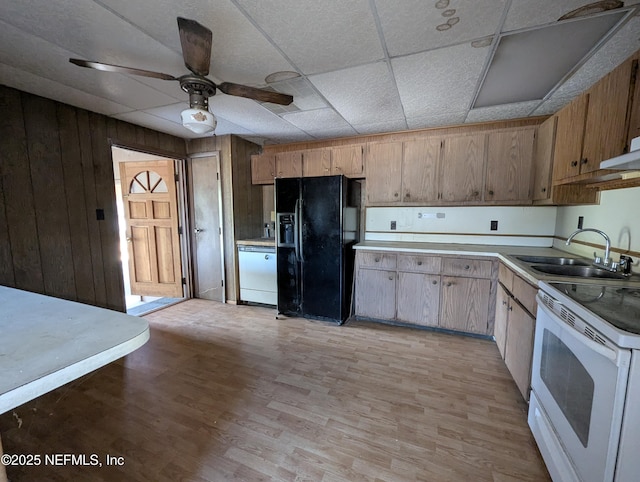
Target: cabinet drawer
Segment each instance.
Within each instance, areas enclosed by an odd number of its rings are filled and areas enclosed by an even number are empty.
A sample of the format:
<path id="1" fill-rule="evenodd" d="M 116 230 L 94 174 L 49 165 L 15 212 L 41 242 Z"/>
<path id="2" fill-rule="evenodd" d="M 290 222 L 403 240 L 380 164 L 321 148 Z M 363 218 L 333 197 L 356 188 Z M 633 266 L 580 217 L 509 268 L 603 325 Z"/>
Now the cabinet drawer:
<path id="1" fill-rule="evenodd" d="M 363 252 L 361 250 L 358 254 L 359 266 L 363 267 L 383 269 L 396 269 L 396 254 L 383 253 L 379 252 Z"/>
<path id="2" fill-rule="evenodd" d="M 443 258 L 442 263 L 442 274 L 447 275 L 460 276 L 478 278 L 491 278 L 492 270 L 492 261 L 488 260 L 465 259 L 451 258 Z"/>
<path id="3" fill-rule="evenodd" d="M 403 254 L 398 256 L 397 262 L 398 270 L 405 271 L 437 274 L 440 272 L 441 264 L 441 258 L 436 256 L 414 255 L 407 255 Z"/>
<path id="4" fill-rule="evenodd" d="M 514 272 L 503 263 L 499 263 L 499 273 L 498 277 L 500 282 L 509 292 L 512 292 L 513 288 Z"/>
<path id="5" fill-rule="evenodd" d="M 533 286 L 518 276 L 514 276 L 512 294 L 532 315 L 536 316 L 537 305 L 536 300 L 537 288 Z"/>

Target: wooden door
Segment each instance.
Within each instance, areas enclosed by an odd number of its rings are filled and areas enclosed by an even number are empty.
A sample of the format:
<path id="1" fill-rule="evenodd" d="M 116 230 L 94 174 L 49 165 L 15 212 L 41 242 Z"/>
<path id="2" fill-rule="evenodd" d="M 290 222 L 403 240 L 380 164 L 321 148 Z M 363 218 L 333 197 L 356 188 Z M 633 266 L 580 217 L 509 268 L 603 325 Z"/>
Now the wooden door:
<path id="1" fill-rule="evenodd" d="M 431 274 L 399 272 L 398 277 L 397 314 L 397 319 L 400 321 L 427 326 L 438 326 L 440 289 L 440 276 Z"/>
<path id="2" fill-rule="evenodd" d="M 479 279 L 442 276 L 440 327 L 465 332 L 483 334 L 488 334 L 488 316 L 491 281 L 487 279 Z"/>
<path id="3" fill-rule="evenodd" d="M 400 201 L 401 185 L 402 149 L 403 147 L 401 142 L 394 142 L 390 143 L 372 143 L 367 146 L 366 160 L 367 178 L 366 182 L 367 204 L 383 203 L 387 204 L 392 203 L 396 203 Z"/>
<path id="4" fill-rule="evenodd" d="M 557 116 L 552 116 L 539 126 L 536 141 L 534 165 L 533 200 L 538 201 L 549 199 L 551 195 L 551 170 L 553 163 L 553 153 L 556 135 Z"/>
<path id="5" fill-rule="evenodd" d="M 531 189 L 533 166 L 533 159 L 535 128 L 488 133 L 487 166 L 484 199 L 486 201 L 531 201 Z"/>
<path id="6" fill-rule="evenodd" d="M 597 83 L 589 92 L 589 103 L 586 121 L 584 141 L 580 172 L 582 174 L 598 170 L 601 161 L 623 154 L 627 141 L 628 128 L 627 121 L 627 108 L 631 93 L 632 61 L 627 61 L 614 70 Z"/>
<path id="7" fill-rule="evenodd" d="M 290 152 L 276 153 L 276 169 L 277 177 L 284 178 L 296 178 L 302 176 L 302 153 L 299 151 L 294 151 Z"/>
<path id="8" fill-rule="evenodd" d="M 251 164 L 252 184 L 273 184 L 276 176 L 275 159 L 275 155 L 264 154 L 262 155 L 251 155 Z"/>
<path id="9" fill-rule="evenodd" d="M 404 147 L 402 169 L 402 200 L 406 202 L 427 202 L 436 200 L 438 192 L 438 171 L 442 142 L 441 138 L 437 137 L 431 137 L 429 138 L 413 140 L 404 142 Z"/>
<path id="10" fill-rule="evenodd" d="M 506 290 L 502 285 L 498 285 L 496 304 L 496 311 L 494 329 L 494 336 L 500 353 L 503 359 L 505 358 L 505 353 L 508 328 L 508 317 L 510 309 L 510 297 Z"/>
<path id="11" fill-rule="evenodd" d="M 323 176 L 331 175 L 331 151 L 327 148 L 323 148 L 321 149 L 311 149 L 302 152 L 302 177 Z"/>
<path id="12" fill-rule="evenodd" d="M 363 152 L 363 146 L 361 145 L 352 146 L 334 147 L 331 149 L 332 163 L 332 171 L 334 175 L 344 175 L 348 177 L 362 177 L 364 173 Z"/>
<path id="13" fill-rule="evenodd" d="M 395 318 L 396 304 L 396 272 L 392 271 L 368 269 L 359 269 L 356 286 L 356 315 L 376 319 L 391 320 Z"/>
<path id="14" fill-rule="evenodd" d="M 553 181 L 560 181 L 569 177 L 575 176 L 580 173 L 580 165 L 584 135 L 584 129 L 589 98 L 588 94 L 584 94 L 579 96 L 557 113 L 556 141 L 554 148 Z"/>
<path id="15" fill-rule="evenodd" d="M 174 160 L 155 160 L 146 162 L 120 162 L 120 172 L 123 201 L 125 212 L 129 260 L 129 272 L 132 294 L 144 296 L 183 297 L 180 241 L 178 231 L 178 216 Z"/>
<path id="16" fill-rule="evenodd" d="M 511 305 L 512 309 L 509 313 L 509 323 L 506 343 L 505 362 L 509 370 L 525 400 L 529 400 L 529 389 L 531 377 L 531 370 L 535 324 L 535 320 L 517 303 L 512 300 Z"/>
<path id="17" fill-rule="evenodd" d="M 444 138 L 443 156 L 441 164 L 440 199 L 444 201 L 480 201 L 483 178 L 483 174 L 485 147 L 485 134 L 478 134 L 474 135 L 456 136 Z"/>
<path id="18" fill-rule="evenodd" d="M 192 240 L 193 291 L 195 297 L 221 302 L 225 300 L 222 238 L 220 169 L 218 155 L 189 159 L 190 197 L 190 210 L 193 233 Z"/>

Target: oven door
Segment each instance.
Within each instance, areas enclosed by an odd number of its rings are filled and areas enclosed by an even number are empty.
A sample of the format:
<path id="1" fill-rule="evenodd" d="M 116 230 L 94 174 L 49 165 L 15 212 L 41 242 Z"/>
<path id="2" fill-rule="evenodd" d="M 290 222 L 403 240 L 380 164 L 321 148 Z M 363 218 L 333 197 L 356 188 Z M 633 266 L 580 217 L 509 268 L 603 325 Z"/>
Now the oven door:
<path id="1" fill-rule="evenodd" d="M 608 481 L 613 479 L 629 368 L 630 350 L 621 349 L 610 343 L 606 346 L 595 341 L 583 333 L 586 324 L 554 300 L 554 309 L 561 311 L 573 326 L 566 322 L 542 302 L 539 293 L 532 370 L 532 383 L 533 399 L 529 412 L 529 422 L 553 480 Z M 592 334 L 597 331 L 590 327 L 587 331 Z"/>

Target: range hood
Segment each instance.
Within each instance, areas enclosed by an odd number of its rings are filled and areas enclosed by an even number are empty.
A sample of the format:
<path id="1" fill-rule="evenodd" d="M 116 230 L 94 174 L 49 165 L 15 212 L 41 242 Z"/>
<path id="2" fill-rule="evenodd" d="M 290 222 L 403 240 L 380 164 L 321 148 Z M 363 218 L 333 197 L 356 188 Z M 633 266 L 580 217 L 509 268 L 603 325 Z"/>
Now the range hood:
<path id="1" fill-rule="evenodd" d="M 600 169 L 634 170 L 640 170 L 640 137 L 637 137 L 632 140 L 629 152 L 620 156 L 601 162 Z"/>

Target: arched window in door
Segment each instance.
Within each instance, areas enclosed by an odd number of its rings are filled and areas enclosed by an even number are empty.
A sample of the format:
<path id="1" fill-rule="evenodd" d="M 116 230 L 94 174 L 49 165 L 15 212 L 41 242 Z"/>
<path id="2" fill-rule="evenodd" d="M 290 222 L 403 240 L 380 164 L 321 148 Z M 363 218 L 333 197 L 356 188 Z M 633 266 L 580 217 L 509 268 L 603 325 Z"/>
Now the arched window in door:
<path id="1" fill-rule="evenodd" d="M 155 171 L 147 170 L 138 173 L 133 178 L 130 184 L 129 193 L 134 194 L 163 193 L 168 193 L 168 188 L 163 178 Z"/>

